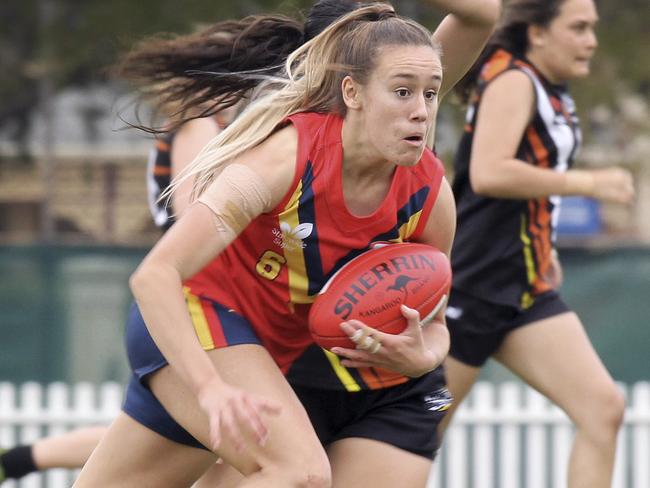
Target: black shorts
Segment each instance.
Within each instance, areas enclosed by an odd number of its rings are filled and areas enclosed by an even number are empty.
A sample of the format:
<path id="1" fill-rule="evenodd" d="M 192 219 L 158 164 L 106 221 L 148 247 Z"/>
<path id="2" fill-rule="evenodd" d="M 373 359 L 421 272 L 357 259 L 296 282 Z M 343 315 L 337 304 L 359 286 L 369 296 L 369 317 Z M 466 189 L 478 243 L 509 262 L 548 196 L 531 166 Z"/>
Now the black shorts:
<path id="1" fill-rule="evenodd" d="M 430 459 L 434 458 L 439 446 L 437 427 L 451 404 L 452 400 L 446 385 L 443 369 L 441 367 L 424 376 L 393 387 L 377 390 L 364 390 L 356 392 L 329 390 L 300 386 L 293 386 L 307 412 L 321 442 L 325 446 L 343 438 L 357 437 L 377 440 Z"/>
<path id="2" fill-rule="evenodd" d="M 547 292 L 535 298 L 533 305 L 524 311 L 515 307 L 488 302 L 456 290 L 452 290 L 446 314 L 447 323 L 450 333 L 451 342 L 449 356 L 471 366 L 481 367 L 498 349 L 509 332 L 525 325 L 570 311 L 570 309 L 555 291 Z"/>

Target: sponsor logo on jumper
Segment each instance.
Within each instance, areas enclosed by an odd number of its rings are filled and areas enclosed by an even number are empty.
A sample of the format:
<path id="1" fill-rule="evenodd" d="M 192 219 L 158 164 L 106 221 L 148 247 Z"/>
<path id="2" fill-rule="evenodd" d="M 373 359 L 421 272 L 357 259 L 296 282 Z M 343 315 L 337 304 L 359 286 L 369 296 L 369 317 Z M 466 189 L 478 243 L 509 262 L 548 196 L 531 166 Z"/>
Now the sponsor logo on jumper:
<path id="1" fill-rule="evenodd" d="M 447 388 L 444 387 L 434 391 L 430 394 L 423 397 L 423 401 L 426 409 L 430 411 L 439 412 L 448 410 L 453 403 L 453 399 L 451 394 Z"/>
<path id="2" fill-rule="evenodd" d="M 445 314 L 447 318 L 454 319 L 459 319 L 463 314 L 463 309 L 459 307 L 456 307 L 449 305 L 445 311 Z"/>
<path id="3" fill-rule="evenodd" d="M 313 227 L 313 223 L 302 223 L 293 228 L 287 222 L 280 222 L 280 228 L 274 228 L 272 232 L 274 236 L 274 243 L 283 249 L 292 250 L 305 248 L 306 244 L 302 241 L 312 233 Z"/>
<path id="4" fill-rule="evenodd" d="M 417 282 L 410 291 L 415 292 L 422 286 L 427 283 L 429 279 L 417 279 L 407 275 L 405 272 L 422 269 L 428 269 L 435 272 L 436 267 L 432 260 L 425 255 L 418 254 L 389 259 L 375 266 L 362 275 L 344 291 L 334 307 L 334 313 L 343 320 L 347 319 L 354 310 L 355 306 L 359 303 L 359 299 L 372 291 L 379 299 L 374 303 L 380 303 L 373 307 L 359 311 L 359 317 L 369 317 L 399 306 L 405 299 L 408 292 L 407 285 L 412 282 Z M 402 296 L 385 298 L 386 293 L 392 294 L 396 291 L 402 293 Z M 389 285 L 375 288 L 385 280 L 390 280 Z"/>

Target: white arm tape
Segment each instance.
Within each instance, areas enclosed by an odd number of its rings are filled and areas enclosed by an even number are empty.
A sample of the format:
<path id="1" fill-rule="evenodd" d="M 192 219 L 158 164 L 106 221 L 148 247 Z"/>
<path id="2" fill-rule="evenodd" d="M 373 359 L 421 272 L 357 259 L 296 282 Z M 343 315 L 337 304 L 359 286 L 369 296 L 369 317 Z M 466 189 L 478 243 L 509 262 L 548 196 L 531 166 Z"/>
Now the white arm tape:
<path id="1" fill-rule="evenodd" d="M 271 194 L 269 187 L 260 175 L 246 165 L 234 163 L 227 166 L 199 197 L 198 202 L 204 204 L 214 213 L 216 226 L 219 231 L 229 234 L 235 234 L 228 236 L 233 238 L 242 232 L 251 221 L 262 213 L 270 206 Z"/>

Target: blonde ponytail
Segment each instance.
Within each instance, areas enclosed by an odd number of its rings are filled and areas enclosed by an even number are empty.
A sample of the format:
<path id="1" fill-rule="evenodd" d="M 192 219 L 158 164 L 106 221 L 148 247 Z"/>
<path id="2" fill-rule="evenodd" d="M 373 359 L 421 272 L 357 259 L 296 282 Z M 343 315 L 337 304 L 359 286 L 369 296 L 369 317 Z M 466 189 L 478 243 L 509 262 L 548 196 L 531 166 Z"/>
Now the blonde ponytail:
<path id="1" fill-rule="evenodd" d="M 177 177 L 161 198 L 167 198 L 187 179 L 195 180 L 192 198 L 197 198 L 221 171 L 226 164 L 267 139 L 287 116 L 300 112 L 345 113 L 340 87 L 343 77 L 350 75 L 361 84 L 365 84 L 375 66 L 375 55 L 378 48 L 384 45 L 429 45 L 435 49 L 430 33 L 423 27 L 413 21 L 397 17 L 392 7 L 382 3 L 376 3 L 353 11 L 332 24 L 320 34 L 291 53 L 286 62 L 284 77 L 269 78 L 269 83 L 277 88 L 256 100 L 226 129 L 206 145 L 191 164 Z"/>

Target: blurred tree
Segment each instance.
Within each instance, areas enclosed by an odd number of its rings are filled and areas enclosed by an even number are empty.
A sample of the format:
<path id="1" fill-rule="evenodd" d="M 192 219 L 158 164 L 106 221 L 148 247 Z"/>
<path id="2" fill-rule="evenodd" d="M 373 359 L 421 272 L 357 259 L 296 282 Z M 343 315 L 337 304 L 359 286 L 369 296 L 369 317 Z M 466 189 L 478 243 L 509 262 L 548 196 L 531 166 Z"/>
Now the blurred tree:
<path id="1" fill-rule="evenodd" d="M 65 87 L 106 80 L 109 68 L 115 61 L 119 54 L 147 35 L 160 32 L 185 33 L 198 25 L 259 12 L 280 12 L 291 15 L 298 15 L 312 4 L 312 0 L 169 0 L 111 0 L 1 0 L 0 7 L 2 26 L 0 34 L 0 130 L 4 130 L 25 149 L 30 115 L 39 104 L 46 103 L 41 99 Z M 641 91 L 650 86 L 650 70 L 646 51 L 650 41 L 647 27 L 650 17 L 647 0 L 597 0 L 602 20 L 599 29 L 601 44 L 595 68 L 595 76 L 581 83 L 576 94 L 580 105 L 587 108 L 595 100 L 612 101 L 617 89 L 622 85 L 629 89 Z M 417 18 L 429 27 L 435 25 L 440 16 L 422 0 L 393 0 L 398 12 Z M 50 89 L 43 89 L 44 79 Z"/>
<path id="2" fill-rule="evenodd" d="M 306 1 L 248 0 L 228 1 L 184 0 L 181 5 L 177 0 L 113 0 L 109 2 L 101 0 L 4 0 L 0 4 L 0 16 L 3 26 L 0 31 L 0 130 L 6 130 L 9 137 L 17 142 L 22 153 L 20 159 L 29 160 L 26 146 L 30 117 L 34 109 L 47 103 L 43 98 L 48 97 L 61 88 L 107 80 L 109 68 L 121 53 L 145 36 L 160 32 L 179 33 L 189 32 L 201 24 L 266 11 L 279 11 L 294 15 L 310 2 Z"/>
<path id="3" fill-rule="evenodd" d="M 5 127 L 9 132 L 9 136 L 17 142 L 19 151 L 23 157 L 27 158 L 27 149 L 26 142 L 29 126 L 29 115 L 38 102 L 37 89 L 37 80 L 29 68 L 30 62 L 37 57 L 38 35 L 34 20 L 38 18 L 36 1 L 17 1 L 0 2 L 0 17 L 3 21 L 3 26 L 0 30 L 0 128 Z"/>

